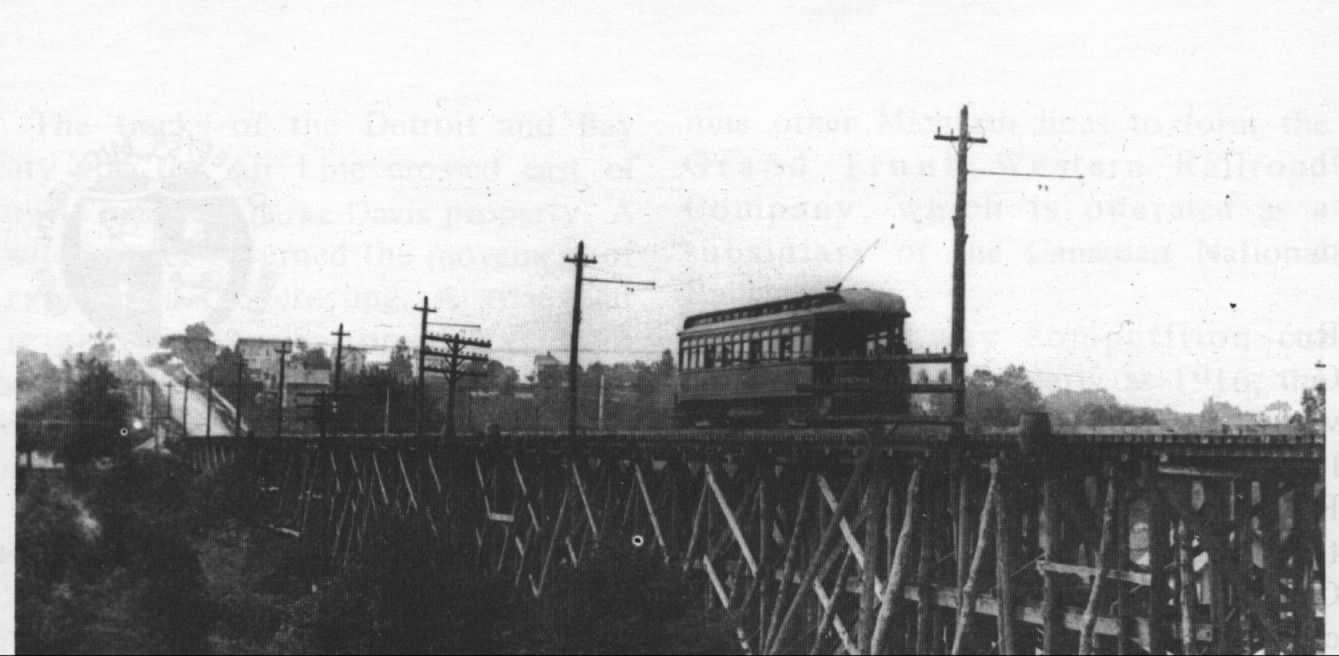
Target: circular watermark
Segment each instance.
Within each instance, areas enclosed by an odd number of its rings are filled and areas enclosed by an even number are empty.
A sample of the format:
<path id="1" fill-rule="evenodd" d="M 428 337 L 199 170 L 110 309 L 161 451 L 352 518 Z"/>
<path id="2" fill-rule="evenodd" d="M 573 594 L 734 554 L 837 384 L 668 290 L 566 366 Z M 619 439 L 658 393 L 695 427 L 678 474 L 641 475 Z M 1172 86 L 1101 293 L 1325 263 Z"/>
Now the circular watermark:
<path id="1" fill-rule="evenodd" d="M 634 534 L 631 538 L 632 545 L 636 548 L 641 548 L 645 543 L 645 538 L 640 534 Z"/>
<path id="2" fill-rule="evenodd" d="M 224 154 L 191 138 L 136 135 L 87 155 L 55 195 L 61 274 L 68 297 L 94 326 L 141 336 L 155 336 L 177 331 L 193 322 L 222 323 L 247 290 L 252 267 L 251 202 L 238 184 L 240 177 Z"/>

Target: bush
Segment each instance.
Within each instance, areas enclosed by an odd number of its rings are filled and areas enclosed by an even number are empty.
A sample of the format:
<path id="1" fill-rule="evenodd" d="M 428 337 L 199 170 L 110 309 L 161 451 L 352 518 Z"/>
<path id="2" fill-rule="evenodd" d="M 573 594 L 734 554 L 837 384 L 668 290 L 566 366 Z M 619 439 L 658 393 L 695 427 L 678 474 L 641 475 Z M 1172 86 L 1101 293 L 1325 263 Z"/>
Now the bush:
<path id="1" fill-rule="evenodd" d="M 599 545 L 577 568 L 551 572 L 552 582 L 540 603 L 539 621 L 544 651 L 560 653 L 725 653 L 736 648 L 724 623 L 710 621 L 695 610 L 697 595 L 678 570 L 665 565 L 659 554 L 643 537 L 642 546 L 634 546 L 631 536 L 613 532 L 603 535 Z"/>
<path id="2" fill-rule="evenodd" d="M 509 586 L 501 580 L 488 578 L 475 568 L 473 556 L 439 546 L 426 528 L 414 522 L 396 522 L 376 532 L 369 530 L 369 541 L 362 558 L 321 593 L 314 629 L 314 645 L 324 651 L 391 653 L 477 653 L 498 651 L 496 641 L 501 622 L 509 613 Z"/>
<path id="3" fill-rule="evenodd" d="M 89 479 L 88 497 L 82 501 L 61 483 L 35 480 L 20 503 L 17 531 L 18 629 L 23 651 L 68 650 L 81 651 L 98 650 L 194 653 L 205 651 L 207 635 L 215 613 L 205 597 L 204 573 L 189 537 L 200 526 L 188 499 L 191 471 L 178 460 L 149 453 L 137 453 L 116 466 Z"/>

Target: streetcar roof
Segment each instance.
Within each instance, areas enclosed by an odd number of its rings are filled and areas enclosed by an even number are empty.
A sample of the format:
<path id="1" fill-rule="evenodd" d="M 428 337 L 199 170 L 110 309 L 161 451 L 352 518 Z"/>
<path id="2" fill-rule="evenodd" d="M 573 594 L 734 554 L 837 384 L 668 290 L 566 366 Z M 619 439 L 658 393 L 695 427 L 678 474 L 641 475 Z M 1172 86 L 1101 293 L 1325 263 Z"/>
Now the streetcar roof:
<path id="1" fill-rule="evenodd" d="M 692 315 L 685 319 L 682 334 L 749 325 L 764 321 L 806 316 L 823 313 L 862 311 L 909 316 L 904 298 L 898 294 L 870 289 L 845 289 L 841 291 L 807 295 Z"/>

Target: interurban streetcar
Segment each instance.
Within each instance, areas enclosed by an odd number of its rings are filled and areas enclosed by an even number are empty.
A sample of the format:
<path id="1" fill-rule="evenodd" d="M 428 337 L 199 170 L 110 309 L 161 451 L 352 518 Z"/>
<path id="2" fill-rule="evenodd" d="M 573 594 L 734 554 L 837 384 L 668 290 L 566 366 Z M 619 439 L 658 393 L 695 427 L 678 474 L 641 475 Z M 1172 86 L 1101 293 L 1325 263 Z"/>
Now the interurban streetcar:
<path id="1" fill-rule="evenodd" d="M 909 410 L 909 365 L 899 357 L 908 354 L 903 328 L 908 314 L 904 298 L 894 293 L 865 289 L 843 290 L 838 287 L 826 292 L 688 316 L 679 335 L 679 385 L 676 398 L 676 423 L 679 427 L 736 425 L 802 425 L 849 416 L 904 414 Z"/>

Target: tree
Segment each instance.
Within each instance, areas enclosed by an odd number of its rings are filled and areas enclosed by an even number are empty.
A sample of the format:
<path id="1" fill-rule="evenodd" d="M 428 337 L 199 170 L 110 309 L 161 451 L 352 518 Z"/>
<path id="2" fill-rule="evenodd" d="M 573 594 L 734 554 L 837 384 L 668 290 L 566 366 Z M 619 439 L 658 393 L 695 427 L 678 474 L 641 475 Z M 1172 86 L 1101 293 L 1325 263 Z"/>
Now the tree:
<path id="1" fill-rule="evenodd" d="M 982 369 L 974 371 L 967 382 L 967 417 L 969 422 L 998 427 L 1016 426 L 1022 413 L 1042 409 L 1042 398 L 1036 387 L 1028 378 L 1025 367 L 1017 365 L 1010 365 L 998 376 L 987 370 Z"/>
<path id="2" fill-rule="evenodd" d="M 1153 411 L 1145 408 L 1133 408 L 1120 404 L 1112 393 L 1103 388 L 1076 390 L 1061 389 L 1047 396 L 1044 401 L 1045 409 L 1051 413 L 1055 422 L 1059 425 L 1102 426 L 1156 425 L 1160 422 Z"/>
<path id="3" fill-rule="evenodd" d="M 400 337 L 398 341 L 393 348 L 390 358 L 388 368 L 389 373 L 397 380 L 407 380 L 412 379 L 414 370 L 413 355 L 405 337 Z"/>
<path id="4" fill-rule="evenodd" d="M 116 455 L 129 446 L 119 431 L 125 427 L 130 405 L 121 388 L 121 382 L 112 372 L 108 364 L 100 360 L 79 355 L 72 366 L 66 362 L 66 373 L 72 380 L 71 388 L 66 397 L 70 427 L 69 439 L 60 449 L 60 458 L 69 465 L 79 467 L 98 457 Z"/>
<path id="5" fill-rule="evenodd" d="M 60 396 L 62 383 L 61 370 L 53 364 L 47 355 L 20 347 L 17 351 L 16 404 L 20 412 L 29 407 L 40 405 Z"/>
<path id="6" fill-rule="evenodd" d="M 186 326 L 183 335 L 171 335 L 163 337 L 160 341 L 159 347 L 169 349 L 194 373 L 199 375 L 209 370 L 214 364 L 218 348 L 213 339 L 213 333 L 204 322 L 197 322 Z"/>
<path id="7" fill-rule="evenodd" d="M 1300 423 L 1306 426 L 1324 426 L 1326 419 L 1325 409 L 1326 399 L 1326 383 L 1320 382 L 1315 387 L 1304 389 L 1301 402 L 1302 411 L 1291 418 L 1290 423 Z"/>
<path id="8" fill-rule="evenodd" d="M 115 359 L 116 347 L 114 341 L 115 335 L 110 331 L 103 331 L 99 330 L 91 336 L 93 343 L 89 348 L 87 352 L 88 357 L 107 363 L 112 363 Z"/>
<path id="9" fill-rule="evenodd" d="M 331 359 L 326 353 L 324 347 L 317 346 L 316 348 L 303 351 L 299 361 L 308 369 L 331 369 L 333 365 Z"/>

